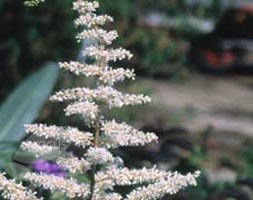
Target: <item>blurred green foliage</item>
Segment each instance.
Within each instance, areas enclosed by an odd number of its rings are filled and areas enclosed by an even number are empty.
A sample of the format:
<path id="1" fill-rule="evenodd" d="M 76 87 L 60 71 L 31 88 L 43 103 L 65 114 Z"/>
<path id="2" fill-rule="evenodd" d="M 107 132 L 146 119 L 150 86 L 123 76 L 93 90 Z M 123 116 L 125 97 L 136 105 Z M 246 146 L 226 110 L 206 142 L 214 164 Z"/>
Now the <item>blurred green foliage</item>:
<path id="1" fill-rule="evenodd" d="M 3 99 L 11 89 L 27 75 L 49 61 L 67 60 L 73 58 L 77 55 L 77 46 L 75 40 L 75 34 L 73 22 L 74 16 L 71 6 L 72 0 L 56 0 L 41 4 L 41 5 L 35 8 L 31 8 L 24 6 L 24 1 L 20 0 L 0 0 L 0 22 L 1 26 L 0 33 L 0 87 L 0 99 Z"/>
<path id="2" fill-rule="evenodd" d="M 129 64 L 142 74 L 147 75 L 156 76 L 154 75 L 169 77 L 167 76 L 185 68 L 187 55 L 187 41 L 192 34 L 196 34 L 197 30 L 187 22 L 188 18 L 195 17 L 198 19 L 202 19 L 208 17 L 212 19 L 216 19 L 221 11 L 221 1 L 213 0 L 209 6 L 204 8 L 202 4 L 195 3 L 189 6 L 189 1 L 183 0 L 176 0 L 172 1 L 162 0 L 157 1 L 145 0 L 140 0 L 136 1 L 132 0 L 118 0 L 112 1 L 104 0 L 100 0 L 101 6 L 101 13 L 108 13 L 115 17 L 115 22 L 109 27 L 119 31 L 120 39 L 116 42 L 116 46 L 123 46 L 131 50 L 134 54 L 134 58 Z M 152 24 L 145 23 L 153 13 L 156 21 L 158 19 L 158 25 L 153 27 Z M 177 26 L 171 26 L 171 20 L 176 21 Z M 159 25 L 159 20 L 161 20 L 162 25 Z"/>
<path id="3" fill-rule="evenodd" d="M 241 170 L 241 174 L 245 176 L 249 176 L 253 177 L 253 146 L 249 147 L 242 152 L 242 157 L 245 161 L 245 163 Z"/>
<path id="4" fill-rule="evenodd" d="M 182 58 L 177 56 L 178 48 L 180 48 L 177 44 L 173 38 L 172 40 L 169 30 L 163 27 L 150 27 L 145 25 L 139 20 L 146 15 L 149 10 L 154 9 L 156 10 L 160 8 L 171 8 L 172 4 L 168 1 L 158 1 L 154 3 L 154 1 L 135 1 L 131 0 L 127 1 L 123 0 L 109 1 L 105 0 L 101 0 L 101 13 L 108 13 L 114 17 L 115 21 L 110 28 L 118 30 L 121 37 L 117 41 L 115 46 L 123 46 L 131 50 L 134 54 L 133 60 L 129 63 L 132 67 L 136 68 L 138 72 L 147 75 L 153 75 L 159 72 L 164 72 L 168 67 L 168 63 L 176 60 L 180 62 Z M 175 2 L 174 6 L 178 4 Z"/>

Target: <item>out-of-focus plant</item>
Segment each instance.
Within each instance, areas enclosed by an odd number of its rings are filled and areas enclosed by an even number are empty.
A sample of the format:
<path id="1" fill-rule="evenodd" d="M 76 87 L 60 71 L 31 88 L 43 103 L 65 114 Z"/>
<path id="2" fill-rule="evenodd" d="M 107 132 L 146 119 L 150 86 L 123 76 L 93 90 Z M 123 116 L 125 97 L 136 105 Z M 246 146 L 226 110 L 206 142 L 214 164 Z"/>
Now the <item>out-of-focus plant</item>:
<path id="1" fill-rule="evenodd" d="M 135 56 L 132 63 L 140 73 L 147 75 L 152 75 L 167 76 L 177 72 L 185 68 L 187 57 L 187 41 L 190 36 L 203 31 L 206 17 L 213 19 L 219 14 L 218 9 L 212 9 L 218 7 L 222 4 L 215 0 L 207 7 L 205 7 L 201 4 L 189 4 L 189 1 L 184 0 L 170 1 L 165 0 L 153 1 L 148 0 L 133 1 L 131 0 L 127 1 L 123 0 L 111 1 L 101 0 L 101 2 L 105 2 L 105 6 L 102 8 L 103 12 L 113 13 L 117 17 L 118 21 L 113 26 L 113 28 L 118 30 L 124 37 L 116 42 L 119 43 L 117 44 L 126 46 L 134 52 Z M 131 27 L 130 31 L 127 27 Z"/>
<path id="2" fill-rule="evenodd" d="M 253 146 L 249 147 L 242 152 L 242 156 L 245 162 L 244 166 L 242 167 L 241 174 L 245 176 L 251 176 L 253 180 L 253 175 L 252 177 L 253 171 L 253 147 L 251 147 Z"/>
<path id="3" fill-rule="evenodd" d="M 0 30 L 0 99 L 4 99 L 11 90 L 22 80 L 33 71 L 35 71 L 49 61 L 56 61 L 64 59 L 70 59 L 76 57 L 78 48 L 75 44 L 74 26 L 73 21 L 74 17 L 72 12 L 67 8 L 71 7 L 71 0 L 57 0 L 49 1 L 51 4 L 43 3 L 40 5 L 42 6 L 31 9 L 25 6 L 23 0 L 0 0 L 0 23 L 2 28 Z"/>

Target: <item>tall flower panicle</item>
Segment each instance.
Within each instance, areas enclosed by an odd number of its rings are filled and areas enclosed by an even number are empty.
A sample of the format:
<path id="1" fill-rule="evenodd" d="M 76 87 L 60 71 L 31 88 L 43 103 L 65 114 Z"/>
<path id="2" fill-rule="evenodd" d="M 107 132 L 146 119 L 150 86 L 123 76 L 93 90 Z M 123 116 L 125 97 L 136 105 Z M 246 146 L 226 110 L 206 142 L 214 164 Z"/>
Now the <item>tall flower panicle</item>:
<path id="1" fill-rule="evenodd" d="M 50 100 L 59 103 L 63 102 L 68 104 L 64 110 L 66 116 L 79 115 L 84 118 L 90 128 L 90 132 L 80 130 L 74 127 L 65 127 L 53 125 L 39 124 L 25 125 L 26 132 L 35 136 L 43 138 L 46 140 L 59 140 L 75 148 L 64 149 L 47 144 L 41 144 L 38 142 L 24 141 L 21 147 L 25 150 L 32 152 L 40 159 L 46 159 L 50 158 L 50 163 L 55 163 L 62 170 L 64 170 L 64 176 L 58 176 L 54 173 L 48 173 L 48 165 L 45 170 L 44 161 L 36 167 L 43 167 L 43 170 L 32 172 L 25 174 L 24 179 L 37 187 L 43 188 L 52 192 L 59 192 L 68 198 L 73 199 L 77 198 L 91 200 L 144 200 L 142 199 L 151 200 L 159 199 L 166 194 L 174 194 L 188 185 L 196 185 L 196 178 L 200 175 L 199 171 L 185 175 L 160 170 L 156 167 L 151 168 L 133 169 L 129 169 L 125 167 L 122 159 L 113 154 L 111 150 L 115 148 L 129 146 L 141 146 L 159 141 L 157 135 L 151 132 L 146 133 L 131 126 L 123 122 L 118 122 L 115 120 L 106 120 L 103 112 L 109 112 L 111 108 L 127 106 L 139 105 L 151 102 L 151 98 L 145 95 L 139 94 L 126 94 L 119 91 L 114 87 L 116 83 L 126 79 L 130 79 L 134 80 L 135 76 L 133 69 L 115 68 L 112 63 L 114 62 L 133 58 L 131 52 L 123 48 L 114 48 L 110 47 L 113 41 L 119 36 L 116 30 L 108 31 L 103 29 L 104 25 L 109 22 L 113 22 L 113 18 L 108 15 L 99 15 L 96 12 L 99 7 L 98 1 L 90 2 L 82 0 L 75 0 L 73 4 L 73 8 L 79 15 L 74 24 L 82 30 L 77 35 L 77 41 L 90 40 L 90 45 L 84 49 L 83 54 L 95 62 L 89 63 L 74 61 L 59 63 L 59 67 L 73 74 L 88 77 L 93 77 L 96 82 L 94 88 L 80 87 L 62 90 L 57 92 L 51 96 Z M 37 199 L 36 194 L 28 191 L 22 186 L 18 185 L 14 182 L 5 178 L 1 173 L 0 176 L 0 191 L 6 199 Z M 115 186 L 132 186 L 134 189 L 127 194 L 114 192 Z M 86 176 L 90 181 L 82 182 L 77 178 L 80 174 Z M 21 198 L 16 198 L 18 194 Z M 82 151 L 76 152 L 77 149 Z"/>

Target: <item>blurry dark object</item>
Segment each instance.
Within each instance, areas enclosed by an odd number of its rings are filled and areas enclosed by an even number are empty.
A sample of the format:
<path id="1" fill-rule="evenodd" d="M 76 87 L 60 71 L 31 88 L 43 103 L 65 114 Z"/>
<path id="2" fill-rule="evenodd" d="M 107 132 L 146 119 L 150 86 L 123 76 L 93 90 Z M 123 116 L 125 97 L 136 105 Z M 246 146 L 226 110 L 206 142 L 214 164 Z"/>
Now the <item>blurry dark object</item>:
<path id="1" fill-rule="evenodd" d="M 228 188 L 216 194 L 214 194 L 214 196 L 210 199 L 215 200 L 226 200 L 230 199 L 239 200 L 249 200 L 251 199 L 249 195 L 247 194 L 248 193 L 239 188 Z"/>
<path id="2" fill-rule="evenodd" d="M 251 177 L 242 177 L 238 178 L 237 182 L 238 184 L 247 186 L 251 188 L 252 190 L 253 188 L 253 178 Z"/>
<path id="3" fill-rule="evenodd" d="M 35 71 L 46 62 L 51 61 L 67 60 L 75 57 L 77 50 L 74 33 L 74 26 L 73 22 L 74 18 L 74 12 L 69 9 L 72 4 L 72 0 L 61 0 L 49 1 L 33 9 L 26 7 L 23 0 L 0 0 L 0 22 L 1 26 L 0 33 L 0 100 L 2 100 L 22 79 L 33 71 Z"/>
<path id="4" fill-rule="evenodd" d="M 189 55 L 189 59 L 190 63 L 194 65 L 197 69 L 205 71 L 214 72 L 223 72 L 238 71 L 253 72 L 253 5 L 251 6 L 244 6 L 236 8 L 231 8 L 226 11 L 220 19 L 216 25 L 215 29 L 211 33 L 199 35 L 195 37 L 191 40 L 191 47 Z"/>

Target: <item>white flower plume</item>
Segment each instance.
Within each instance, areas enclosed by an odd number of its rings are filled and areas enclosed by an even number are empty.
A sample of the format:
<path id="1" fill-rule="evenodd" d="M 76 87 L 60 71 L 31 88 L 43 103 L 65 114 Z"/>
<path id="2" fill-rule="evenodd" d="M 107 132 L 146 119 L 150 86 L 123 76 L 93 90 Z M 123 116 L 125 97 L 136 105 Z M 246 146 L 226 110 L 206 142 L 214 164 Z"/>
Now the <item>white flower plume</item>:
<path id="1" fill-rule="evenodd" d="M 43 188 L 52 192 L 60 192 L 68 199 L 109 200 L 153 200 L 160 199 L 167 194 L 174 194 L 189 185 L 196 185 L 196 178 L 200 175 L 199 171 L 185 175 L 176 172 L 164 171 L 157 168 L 128 169 L 121 158 L 115 155 L 114 148 L 129 146 L 141 146 L 158 141 L 156 134 L 151 132 L 146 133 L 123 122 L 119 123 L 114 120 L 105 120 L 106 112 L 113 108 L 120 108 L 124 106 L 130 106 L 139 105 L 151 102 L 151 98 L 142 94 L 134 94 L 122 93 L 115 88 L 117 82 L 135 78 L 134 70 L 128 69 L 124 67 L 118 68 L 114 66 L 113 62 L 133 58 L 133 53 L 121 47 L 112 49 L 111 43 L 119 37 L 116 30 L 104 30 L 104 25 L 108 22 L 113 22 L 113 18 L 107 14 L 101 15 L 96 12 L 100 4 L 96 1 L 74 0 L 73 8 L 78 14 L 75 24 L 80 30 L 76 37 L 78 42 L 85 40 L 91 41 L 90 46 L 86 47 L 83 52 L 87 58 L 91 58 L 89 63 L 73 61 L 59 63 L 60 67 L 74 74 L 94 78 L 94 83 L 91 88 L 82 86 L 75 88 L 62 90 L 51 96 L 50 100 L 56 102 L 63 102 L 67 104 L 64 110 L 66 116 L 79 115 L 84 123 L 83 129 L 89 128 L 89 131 L 82 131 L 75 127 L 40 124 L 25 125 L 26 132 L 49 141 L 59 140 L 69 144 L 69 149 L 65 149 L 37 141 L 25 141 L 20 145 L 24 150 L 34 153 L 36 157 L 46 158 L 60 166 L 67 174 L 63 177 L 57 177 L 56 175 L 31 172 L 25 174 L 23 178 L 37 188 Z M 12 200 L 38 200 L 37 194 L 27 189 L 13 180 L 9 180 L 0 172 L 0 193 L 4 198 Z M 131 186 L 133 190 L 126 194 L 116 192 L 115 186 Z M 89 179 L 88 183 L 81 183 L 77 178 L 79 174 Z M 29 2 L 37 3 L 43 0 L 30 0 Z"/>

